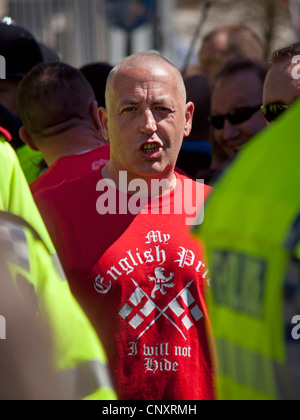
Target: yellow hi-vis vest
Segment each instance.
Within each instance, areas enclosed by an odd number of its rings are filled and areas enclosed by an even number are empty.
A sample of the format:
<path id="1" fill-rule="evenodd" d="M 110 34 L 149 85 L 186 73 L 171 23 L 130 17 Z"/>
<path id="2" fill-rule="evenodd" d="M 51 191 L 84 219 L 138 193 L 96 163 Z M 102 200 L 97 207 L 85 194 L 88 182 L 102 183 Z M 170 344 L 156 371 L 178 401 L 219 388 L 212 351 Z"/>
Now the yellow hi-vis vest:
<path id="1" fill-rule="evenodd" d="M 295 104 L 292 109 L 288 111 L 274 123 L 249 142 L 218 181 L 206 204 L 204 222 L 195 233 L 205 244 L 206 254 L 211 277 L 211 287 L 207 289 L 207 300 L 216 351 L 217 367 L 216 387 L 218 398 L 223 400 L 292 399 L 300 396 L 300 390 L 293 387 L 287 366 L 288 362 L 285 339 L 285 292 L 284 287 L 287 270 L 291 263 L 295 249 L 286 245 L 300 211 L 300 136 L 299 131 L 300 103 Z"/>
<path id="2" fill-rule="evenodd" d="M 10 212 L 21 217 L 29 223 L 39 234 L 52 253 L 56 252 L 53 245 L 40 214 L 34 202 L 33 198 L 16 153 L 9 143 L 5 140 L 3 136 L 0 136 L 0 210 Z"/>
<path id="3" fill-rule="evenodd" d="M 77 399 L 114 400 L 116 395 L 112 385 L 106 357 L 103 349 L 94 330 L 71 293 L 45 226 L 35 205 L 26 181 L 14 151 L 9 144 L 0 141 L 0 247 L 16 285 L 21 294 L 24 289 L 24 282 L 32 285 L 33 291 L 37 297 L 39 316 L 45 318 L 50 326 L 54 347 L 53 356 L 56 370 L 69 385 L 73 387 L 70 393 L 70 399 Z"/>
<path id="4" fill-rule="evenodd" d="M 41 152 L 33 150 L 26 144 L 24 144 L 16 149 L 16 153 L 20 162 L 23 171 L 28 184 L 30 184 L 38 178 L 47 168 L 46 164 L 41 153 Z"/>

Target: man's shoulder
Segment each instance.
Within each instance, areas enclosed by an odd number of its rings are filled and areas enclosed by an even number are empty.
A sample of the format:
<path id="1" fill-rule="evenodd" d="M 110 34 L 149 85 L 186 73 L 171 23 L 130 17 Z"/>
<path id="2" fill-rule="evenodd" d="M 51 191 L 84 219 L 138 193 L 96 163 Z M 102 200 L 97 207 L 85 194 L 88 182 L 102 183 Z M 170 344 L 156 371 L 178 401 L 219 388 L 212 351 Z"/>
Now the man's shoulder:
<path id="1" fill-rule="evenodd" d="M 92 166 L 94 160 L 97 159 L 101 159 L 105 161 L 105 163 L 109 160 L 110 154 L 110 146 L 109 144 L 105 144 L 96 148 L 86 151 L 79 153 L 73 154 L 59 158 L 56 163 L 58 163 L 61 165 L 65 165 L 67 161 L 70 165 L 74 160 L 74 162 L 81 161 L 85 161 L 85 163 L 89 164 L 90 162 L 91 166 Z M 98 170 L 98 167 L 94 168 Z M 92 167 L 90 168 L 93 169 Z"/>
<path id="2" fill-rule="evenodd" d="M 91 191 L 96 192 L 96 186 L 98 181 L 102 179 L 101 172 L 101 167 L 99 170 L 90 172 L 77 177 L 78 178 L 67 179 L 58 184 L 43 188 L 39 189 L 34 193 L 33 193 L 35 201 L 39 203 L 46 201 L 53 202 L 58 202 L 62 201 L 64 204 L 64 206 L 68 206 L 68 204 L 74 200 L 79 200 L 83 196 L 88 197 Z"/>
<path id="3" fill-rule="evenodd" d="M 30 185 L 31 190 L 33 194 L 37 194 L 40 190 L 60 184 L 66 180 L 71 180 L 76 179 L 92 171 L 97 171 L 107 163 L 109 159 L 110 149 L 109 145 L 104 145 L 85 153 L 65 156 L 61 157 L 52 165 Z"/>
<path id="4" fill-rule="evenodd" d="M 109 144 L 105 144 L 97 148 L 92 150 L 89 152 L 91 156 L 97 156 L 102 157 L 106 159 L 109 159 L 110 155 L 110 146 Z"/>

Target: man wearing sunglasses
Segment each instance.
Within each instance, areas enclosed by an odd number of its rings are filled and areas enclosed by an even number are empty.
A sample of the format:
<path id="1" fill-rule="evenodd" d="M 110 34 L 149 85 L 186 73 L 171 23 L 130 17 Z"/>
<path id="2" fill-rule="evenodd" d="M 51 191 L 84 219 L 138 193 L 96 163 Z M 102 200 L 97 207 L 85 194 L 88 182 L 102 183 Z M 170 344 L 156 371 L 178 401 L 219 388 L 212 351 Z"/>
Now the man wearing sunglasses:
<path id="1" fill-rule="evenodd" d="M 275 51 L 272 56 L 271 61 L 271 65 L 265 80 L 263 92 L 263 104 L 262 109 L 266 120 L 268 124 L 271 123 L 290 107 L 300 95 L 300 73 L 299 69 L 300 55 L 300 43 L 296 43 L 286 47 Z"/>
<path id="2" fill-rule="evenodd" d="M 239 58 L 232 61 L 228 62 L 214 78 L 213 90 L 211 101 L 211 115 L 209 119 L 214 131 L 215 140 L 225 151 L 229 159 L 234 157 L 245 144 L 260 131 L 267 126 L 261 110 L 263 89 L 266 71 L 261 65 L 247 58 Z"/>

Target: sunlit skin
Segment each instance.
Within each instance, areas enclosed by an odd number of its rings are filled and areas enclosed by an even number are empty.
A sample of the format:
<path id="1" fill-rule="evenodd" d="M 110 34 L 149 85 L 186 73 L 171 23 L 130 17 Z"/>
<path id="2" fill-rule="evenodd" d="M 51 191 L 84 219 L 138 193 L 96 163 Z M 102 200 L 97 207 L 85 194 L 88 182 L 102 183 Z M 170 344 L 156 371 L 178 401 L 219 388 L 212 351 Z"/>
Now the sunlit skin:
<path id="1" fill-rule="evenodd" d="M 150 187 L 151 179 L 167 179 L 171 184 L 174 179 L 174 169 L 183 138 L 189 135 L 191 128 L 194 107 L 192 103 L 186 103 L 186 92 L 180 74 L 167 63 L 163 62 L 152 63 L 147 59 L 134 62 L 131 57 L 128 65 L 121 68 L 108 86 L 107 99 L 107 109 L 100 108 L 99 112 L 104 138 L 110 143 L 111 151 L 110 161 L 103 171 L 103 176 L 112 180 L 118 185 L 119 171 L 127 171 L 128 182 L 136 178 L 145 180 Z"/>
<path id="2" fill-rule="evenodd" d="M 264 86 L 263 95 L 263 105 L 274 104 L 289 105 L 293 104 L 296 99 L 300 96 L 300 78 L 298 79 L 293 77 L 293 69 L 295 69 L 295 64 L 288 61 L 284 63 L 279 63 L 272 66 L 267 75 Z"/>
<path id="3" fill-rule="evenodd" d="M 243 107 L 261 105 L 262 101 L 263 83 L 254 72 L 250 70 L 246 70 L 227 78 L 222 82 L 217 85 L 212 95 L 211 110 L 212 115 L 226 115 L 230 110 Z M 262 111 L 259 110 L 253 114 L 251 118 L 244 122 L 239 124 L 233 125 L 226 118 L 223 129 L 214 129 L 216 141 L 225 151 L 230 158 L 234 157 L 245 144 L 261 130 L 266 127 L 266 123 Z"/>

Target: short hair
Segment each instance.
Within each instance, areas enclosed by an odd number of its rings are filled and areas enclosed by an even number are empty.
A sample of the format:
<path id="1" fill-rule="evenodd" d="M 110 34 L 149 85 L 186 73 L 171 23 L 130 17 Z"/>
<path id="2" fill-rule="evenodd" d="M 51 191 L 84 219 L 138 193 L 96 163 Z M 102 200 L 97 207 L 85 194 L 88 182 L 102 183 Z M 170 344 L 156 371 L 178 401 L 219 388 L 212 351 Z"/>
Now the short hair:
<path id="1" fill-rule="evenodd" d="M 227 55 L 229 58 L 233 56 L 245 56 L 260 62 L 264 60 L 264 47 L 262 41 L 256 32 L 249 27 L 245 25 L 239 24 L 234 25 L 229 25 L 219 26 L 214 29 L 205 35 L 203 39 L 202 43 L 209 41 L 216 37 L 217 35 L 222 34 L 226 35 L 226 46 L 224 51 L 224 55 Z"/>
<path id="2" fill-rule="evenodd" d="M 263 86 L 266 77 L 267 71 L 267 67 L 257 62 L 247 58 L 235 58 L 235 59 L 228 61 L 221 69 L 212 79 L 212 90 L 214 90 L 215 86 L 219 83 L 236 74 L 245 71 L 253 71 L 253 73 L 257 75 L 259 80 L 261 80 Z"/>
<path id="3" fill-rule="evenodd" d="M 18 88 L 17 99 L 20 116 L 25 127 L 29 134 L 39 134 L 45 129 L 67 121 L 74 118 L 82 120 L 89 117 L 91 104 L 95 97 L 94 93 L 92 88 L 81 72 L 77 69 L 63 62 L 57 63 L 43 63 L 36 66 L 23 78 Z"/>
<path id="4" fill-rule="evenodd" d="M 274 65 L 284 63 L 288 61 L 291 61 L 294 56 L 299 55 L 300 55 L 300 43 L 294 43 L 294 44 L 275 50 L 272 54 L 270 61 L 270 65 Z"/>

